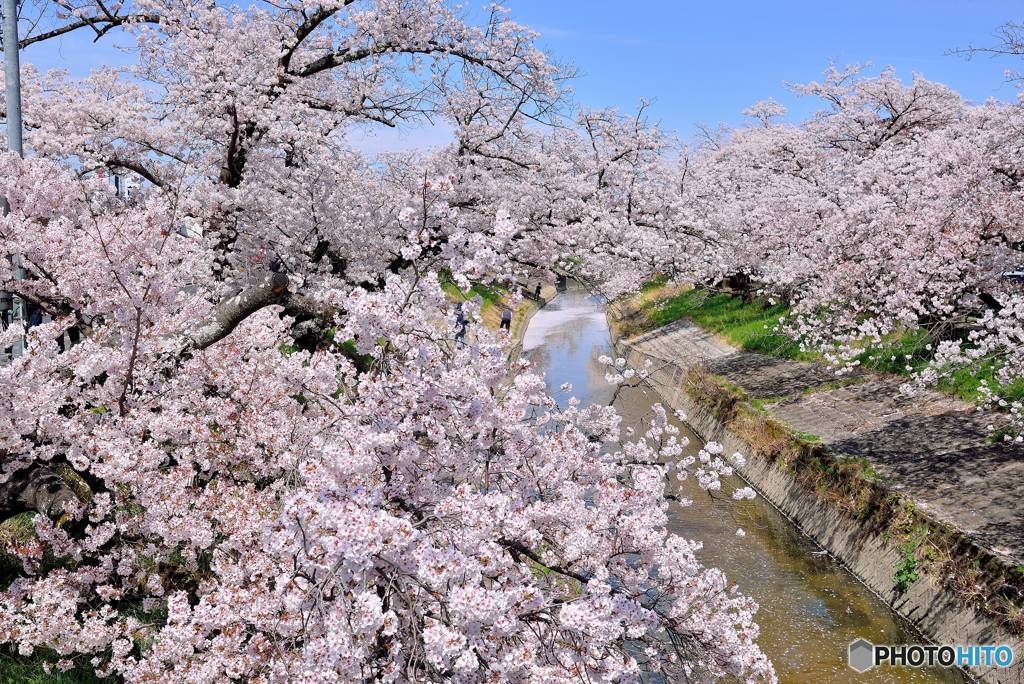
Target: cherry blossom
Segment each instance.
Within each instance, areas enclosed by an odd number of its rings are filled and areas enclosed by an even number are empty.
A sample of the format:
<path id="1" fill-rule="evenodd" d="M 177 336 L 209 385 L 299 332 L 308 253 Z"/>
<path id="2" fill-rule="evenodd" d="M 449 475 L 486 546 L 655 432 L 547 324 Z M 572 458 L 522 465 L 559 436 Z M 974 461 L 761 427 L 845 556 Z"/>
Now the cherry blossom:
<path id="1" fill-rule="evenodd" d="M 0 642 L 28 657 L 49 648 L 59 669 L 87 668 L 131 682 L 544 681 L 637 681 L 653 670 L 673 681 L 776 681 L 771 664 L 757 646 L 756 604 L 695 556 L 702 544 L 666 532 L 670 471 L 714 484 L 731 470 L 716 453 L 697 466 L 660 409 L 641 440 L 624 443 L 615 409 L 554 400 L 528 363 L 506 361 L 508 339 L 476 327 L 473 345 L 453 345 L 454 311 L 446 287 L 507 286 L 562 264 L 597 282 L 619 268 L 622 288 L 638 285 L 657 263 L 644 252 L 668 243 L 637 222 L 663 199 L 644 188 L 670 144 L 641 117 L 581 111 L 569 127 L 537 128 L 563 117 L 570 69 L 551 60 L 499 4 L 479 16 L 443 0 L 300 2 L 248 7 L 154 1 L 108 6 L 67 1 L 33 42 L 74 30 L 127 31 L 138 47 L 138 63 L 126 69 L 102 69 L 83 79 L 24 69 L 26 156 L 0 159 L 0 190 L 12 208 L 0 222 L 0 286 L 53 317 L 50 323 L 3 333 L 5 345 L 24 332 L 26 352 L 0 369 L 0 443 L 4 516 L 30 515 L 35 533 L 8 548 L 24 569 L 0 595 Z M 455 143 L 436 152 L 364 156 L 345 142 L 352 127 L 416 123 L 430 116 L 445 119 L 455 128 Z M 92 172 L 101 169 L 127 174 L 146 191 L 126 202 Z M 624 232 L 646 240 L 627 250 L 612 247 Z M 461 311 L 472 319 L 481 303 L 471 297 Z"/>

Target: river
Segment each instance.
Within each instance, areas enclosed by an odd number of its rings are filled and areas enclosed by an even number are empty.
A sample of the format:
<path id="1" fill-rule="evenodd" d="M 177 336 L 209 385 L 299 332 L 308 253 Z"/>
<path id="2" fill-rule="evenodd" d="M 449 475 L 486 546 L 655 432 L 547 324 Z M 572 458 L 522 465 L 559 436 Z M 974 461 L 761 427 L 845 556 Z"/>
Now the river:
<path id="1" fill-rule="evenodd" d="M 697 556 L 705 565 L 723 568 L 732 582 L 761 606 L 756 618 L 761 629 L 759 645 L 773 662 L 780 681 L 785 684 L 964 683 L 970 681 L 960 670 L 885 666 L 858 673 L 847 666 L 847 645 L 861 637 L 875 644 L 925 643 L 916 630 L 760 496 L 740 509 L 731 504 L 714 504 L 697 488 L 687 494 L 695 503 L 685 508 L 672 504 L 669 531 L 706 544 Z M 609 403 L 615 389 L 605 381 L 606 368 L 597 359 L 613 352 L 602 303 L 581 290 L 571 290 L 559 295 L 532 318 L 523 341 L 523 355 L 545 374 L 549 392 L 563 401 L 569 396 L 558 388 L 567 382 L 584 405 Z M 623 389 L 615 405 L 623 417 L 623 426 L 635 425 L 659 399 L 647 389 Z M 691 453 L 696 454 L 702 442 L 684 426 L 675 422 L 689 440 Z M 746 537 L 735 536 L 736 528 L 744 529 Z"/>

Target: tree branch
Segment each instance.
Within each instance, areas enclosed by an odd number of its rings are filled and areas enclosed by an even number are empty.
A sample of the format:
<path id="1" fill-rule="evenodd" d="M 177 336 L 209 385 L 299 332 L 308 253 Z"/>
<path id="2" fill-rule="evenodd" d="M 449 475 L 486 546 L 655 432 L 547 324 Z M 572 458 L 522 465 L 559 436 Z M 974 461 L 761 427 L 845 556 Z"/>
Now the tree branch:
<path id="1" fill-rule="evenodd" d="M 208 325 L 188 338 L 181 353 L 185 355 L 208 348 L 228 335 L 244 320 L 265 307 L 276 304 L 282 305 L 286 313 L 298 319 L 319 319 L 326 329 L 335 325 L 336 318 L 344 313 L 341 309 L 306 296 L 287 292 L 288 278 L 284 273 L 273 273 L 257 285 L 237 292 L 220 303 L 210 315 L 211 321 Z"/>
<path id="2" fill-rule="evenodd" d="M 423 54 L 427 55 L 441 52 L 455 56 L 469 63 L 488 68 L 508 83 L 507 75 L 499 72 L 488 64 L 484 59 L 467 51 L 450 45 L 446 46 L 440 44 L 435 41 L 428 41 L 427 47 L 403 46 L 397 43 L 385 43 L 354 50 L 346 48 L 324 56 L 306 65 L 296 74 L 302 77 L 308 77 L 327 70 L 346 64 L 354 63 L 375 55 L 384 54 L 390 50 L 394 50 L 403 54 Z"/>
<path id="3" fill-rule="evenodd" d="M 116 167 L 135 172 L 146 180 L 166 191 L 170 189 L 169 184 L 164 180 L 151 171 L 143 164 L 129 160 L 119 159 L 115 157 L 106 161 L 107 167 Z"/>
<path id="4" fill-rule="evenodd" d="M 69 33 L 81 28 L 90 27 L 97 31 L 96 41 L 111 29 L 133 21 L 144 23 L 159 23 L 160 19 L 159 15 L 125 15 L 123 16 L 115 16 L 99 21 L 85 19 L 39 35 L 25 38 L 19 42 L 19 48 L 23 49 L 33 44 Z M 107 24 L 101 29 L 95 29 L 95 23 Z"/>
<path id="5" fill-rule="evenodd" d="M 561 566 L 549 566 L 535 553 L 522 543 L 506 539 L 499 539 L 498 544 L 507 548 L 515 554 L 518 554 L 526 557 L 544 568 L 559 574 L 576 580 L 585 585 L 589 582 L 590 578 Z"/>
<path id="6" fill-rule="evenodd" d="M 265 307 L 283 302 L 287 291 L 288 279 L 284 273 L 273 273 L 258 285 L 241 291 L 226 299 L 215 308 L 211 315 L 212 322 L 201 330 L 188 338 L 182 353 L 186 354 L 208 348 L 228 335 L 245 319 Z"/>
<path id="7" fill-rule="evenodd" d="M 282 56 L 279 61 L 280 66 L 286 71 L 289 69 L 290 63 L 295 51 L 309 35 L 313 33 L 322 23 L 337 13 L 339 8 L 329 8 L 319 7 L 316 11 L 303 22 L 296 30 L 294 40 Z M 347 6 L 356 0 L 344 0 L 343 6 Z"/>

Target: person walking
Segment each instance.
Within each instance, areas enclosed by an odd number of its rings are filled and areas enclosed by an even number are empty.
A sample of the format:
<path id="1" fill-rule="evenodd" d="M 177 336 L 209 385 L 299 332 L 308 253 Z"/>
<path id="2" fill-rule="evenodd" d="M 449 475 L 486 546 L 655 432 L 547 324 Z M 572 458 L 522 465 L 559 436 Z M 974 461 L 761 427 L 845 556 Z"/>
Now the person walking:
<path id="1" fill-rule="evenodd" d="M 540 302 L 541 297 L 541 293 L 542 287 L 541 283 L 538 283 L 536 287 L 535 294 L 535 299 Z"/>
<path id="2" fill-rule="evenodd" d="M 502 312 L 501 325 L 500 327 L 505 330 L 510 331 L 510 326 L 512 318 L 512 311 L 506 307 Z"/>
<path id="3" fill-rule="evenodd" d="M 456 305 L 456 312 L 457 316 L 456 321 L 456 325 L 455 340 L 457 348 L 463 348 L 466 346 L 465 339 L 468 323 L 468 321 L 463 311 L 463 306 L 461 302 Z"/>

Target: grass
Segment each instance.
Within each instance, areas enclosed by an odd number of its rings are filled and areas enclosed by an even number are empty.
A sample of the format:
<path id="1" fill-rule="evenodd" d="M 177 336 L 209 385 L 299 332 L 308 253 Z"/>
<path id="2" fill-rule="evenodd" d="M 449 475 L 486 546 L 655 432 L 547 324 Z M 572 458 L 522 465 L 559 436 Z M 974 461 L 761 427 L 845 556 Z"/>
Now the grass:
<path id="1" fill-rule="evenodd" d="M 469 292 L 468 296 L 464 294 L 454 282 L 446 282 L 442 284 L 442 289 L 451 297 L 453 301 L 465 301 L 479 295 L 483 301 L 483 308 L 501 306 L 504 302 L 507 291 L 496 285 L 492 286 L 474 285 Z"/>
<path id="2" fill-rule="evenodd" d="M 476 284 L 472 287 L 467 295 L 452 281 L 442 282 L 442 288 L 452 302 L 464 302 L 476 296 L 480 296 L 482 300 L 480 314 L 485 322 L 497 315 L 500 319 L 500 312 L 504 304 L 504 299 L 507 293 L 498 287 L 493 287 Z"/>
<path id="3" fill-rule="evenodd" d="M 506 307 L 507 298 L 511 292 L 499 284 L 485 285 L 475 284 L 466 296 L 452 280 L 442 280 L 441 286 L 452 302 L 462 302 L 479 295 L 482 300 L 480 315 L 485 327 L 496 330 L 500 327 L 502 310 Z M 514 332 L 518 332 L 519 327 L 532 303 L 525 299 L 513 313 Z"/>
<path id="4" fill-rule="evenodd" d="M 800 351 L 799 345 L 787 336 L 772 332 L 772 328 L 779 323 L 779 319 L 788 313 L 788 307 L 781 304 L 772 305 L 763 299 L 746 304 L 740 298 L 725 294 L 711 295 L 701 290 L 688 290 L 651 305 L 648 316 L 654 327 L 660 327 L 681 318 L 688 318 L 701 327 L 719 335 L 732 346 L 783 358 L 802 360 L 814 360 L 818 356 Z"/>
<path id="5" fill-rule="evenodd" d="M 38 653 L 27 658 L 0 653 L 0 684 L 107 684 L 116 680 L 112 677 L 106 678 L 97 677 L 90 665 L 80 666 L 63 673 L 52 667 L 50 674 L 46 673 L 43 667 L 43 662 L 55 663 L 59 658 L 56 653 Z"/>
<path id="6" fill-rule="evenodd" d="M 781 303 L 772 304 L 763 297 L 745 302 L 739 296 L 727 294 L 713 294 L 700 289 L 683 289 L 668 285 L 664 280 L 656 279 L 642 287 L 639 294 L 631 299 L 615 304 L 620 322 L 619 332 L 627 338 L 655 329 L 684 318 L 717 335 L 729 344 L 737 348 L 781 358 L 804 361 L 821 361 L 822 354 L 800 350 L 799 344 L 787 335 L 773 332 L 773 328 L 790 312 L 788 306 Z M 933 342 L 928 330 L 919 329 L 893 334 L 884 339 L 882 346 L 865 351 L 855 358 L 861 369 L 879 374 L 908 377 L 928 367 L 933 357 Z M 971 368 L 964 368 L 939 381 L 936 389 L 973 403 L 979 399 L 979 389 L 983 380 L 1008 402 L 1024 400 L 1024 379 L 1006 387 L 999 385 L 996 362 L 988 361 Z"/>
<path id="7" fill-rule="evenodd" d="M 978 389 L 981 385 L 981 381 L 985 380 L 991 388 L 996 389 L 998 395 L 1007 401 L 1024 401 L 1024 379 L 1008 386 L 1000 386 L 994 363 L 989 362 L 976 368 L 968 368 L 955 372 L 950 380 L 941 380 L 938 388 L 948 391 L 954 391 L 962 398 L 967 401 L 975 401 L 979 396 Z"/>

